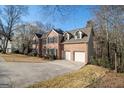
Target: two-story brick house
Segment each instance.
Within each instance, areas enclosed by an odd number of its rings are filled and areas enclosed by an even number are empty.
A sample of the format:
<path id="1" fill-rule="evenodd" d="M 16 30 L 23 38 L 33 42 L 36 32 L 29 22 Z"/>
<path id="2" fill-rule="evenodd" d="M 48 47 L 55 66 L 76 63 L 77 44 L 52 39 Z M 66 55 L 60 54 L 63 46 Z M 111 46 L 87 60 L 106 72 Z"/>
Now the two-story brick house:
<path id="1" fill-rule="evenodd" d="M 40 46 L 38 50 L 40 50 L 40 51 L 42 55 L 42 56 L 51 55 L 55 55 L 57 59 L 65 59 L 70 61 L 81 62 L 85 64 L 90 61 L 90 59 L 93 55 L 93 31 L 92 26 L 90 22 L 90 21 L 86 24 L 88 25 L 84 28 L 77 29 L 70 31 L 63 31 L 59 29 L 53 29 L 50 31 L 41 35 L 40 39 L 42 43 L 38 45 L 40 45 Z"/>

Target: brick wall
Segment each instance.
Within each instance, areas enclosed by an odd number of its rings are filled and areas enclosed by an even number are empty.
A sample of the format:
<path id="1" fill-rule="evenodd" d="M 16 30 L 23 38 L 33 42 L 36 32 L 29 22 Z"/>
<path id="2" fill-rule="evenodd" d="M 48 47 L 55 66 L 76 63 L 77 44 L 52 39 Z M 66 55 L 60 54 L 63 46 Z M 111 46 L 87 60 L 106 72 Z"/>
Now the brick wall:
<path id="1" fill-rule="evenodd" d="M 68 51 L 71 52 L 71 60 L 74 61 L 74 52 L 85 52 L 85 54 L 86 64 L 88 61 L 88 57 L 87 53 L 88 55 L 87 51 L 88 53 L 88 48 L 87 43 L 80 43 L 78 44 L 64 44 L 64 51 Z"/>

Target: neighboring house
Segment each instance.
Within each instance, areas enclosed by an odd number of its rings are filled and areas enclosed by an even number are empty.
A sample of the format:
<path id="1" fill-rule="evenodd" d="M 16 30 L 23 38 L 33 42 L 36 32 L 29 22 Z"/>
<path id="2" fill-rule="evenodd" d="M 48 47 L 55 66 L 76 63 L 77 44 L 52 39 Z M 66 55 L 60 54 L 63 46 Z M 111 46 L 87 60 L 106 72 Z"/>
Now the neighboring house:
<path id="1" fill-rule="evenodd" d="M 7 53 L 11 53 L 12 51 L 12 43 L 9 39 L 6 51 Z"/>
<path id="2" fill-rule="evenodd" d="M 9 39 L 6 51 L 7 53 L 11 53 L 12 51 L 12 41 L 10 40 Z M 2 41 L 4 38 L 2 35 L 0 41 L 0 46 L 3 47 L 3 41 Z M 3 49 L 1 48 L 0 48 L 1 50 Z M 2 40 L 1 41 L 1 39 L 2 39 Z"/>
<path id="3" fill-rule="evenodd" d="M 91 61 L 90 60 L 90 59 L 93 55 L 93 29 L 91 25 L 90 26 L 90 22 L 88 22 L 86 27 L 84 28 L 82 28 L 70 31 L 65 32 L 61 30 L 56 29 L 52 29 L 51 31 L 41 35 L 42 36 L 38 38 L 36 38 L 42 42 L 43 43 L 39 43 L 40 47 L 39 47 L 36 49 L 40 50 L 42 56 L 49 55 L 55 55 L 57 59 L 65 59 L 70 61 L 81 62 L 85 64 Z M 35 38 L 34 36 L 33 40 Z M 33 47 L 34 48 L 34 44 Z M 35 46 L 36 48 L 36 44 Z"/>

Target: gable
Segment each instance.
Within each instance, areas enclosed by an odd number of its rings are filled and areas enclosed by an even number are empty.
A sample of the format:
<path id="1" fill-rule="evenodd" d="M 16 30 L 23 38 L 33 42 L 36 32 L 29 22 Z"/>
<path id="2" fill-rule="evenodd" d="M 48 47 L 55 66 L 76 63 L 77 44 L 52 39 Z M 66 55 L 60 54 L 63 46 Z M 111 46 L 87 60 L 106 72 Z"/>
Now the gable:
<path id="1" fill-rule="evenodd" d="M 48 33 L 48 37 L 58 36 L 60 34 L 58 33 L 54 30 L 51 30 L 49 34 Z"/>
<path id="2" fill-rule="evenodd" d="M 89 37 L 90 39 L 92 32 L 91 34 L 92 30 L 90 27 L 86 27 L 88 28 L 82 28 L 70 31 L 69 33 L 71 33 L 72 37 L 68 40 L 66 40 L 62 43 L 85 43 L 89 42 Z M 79 38 L 75 39 L 75 33 L 77 33 L 78 32 L 82 32 L 82 36 L 83 34 L 82 38 L 78 39 Z"/>
<path id="3" fill-rule="evenodd" d="M 32 40 L 34 40 L 38 39 L 35 34 L 32 38 L 34 39 Z"/>
<path id="4" fill-rule="evenodd" d="M 34 41 L 35 40 L 38 40 L 39 39 L 36 35 L 36 34 L 32 37 Z"/>

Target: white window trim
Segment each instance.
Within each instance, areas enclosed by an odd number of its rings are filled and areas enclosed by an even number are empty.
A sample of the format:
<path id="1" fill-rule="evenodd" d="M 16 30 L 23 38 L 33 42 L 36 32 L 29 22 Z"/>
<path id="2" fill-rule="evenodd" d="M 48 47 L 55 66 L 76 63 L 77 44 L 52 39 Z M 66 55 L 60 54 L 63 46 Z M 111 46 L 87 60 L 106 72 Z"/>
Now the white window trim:
<path id="1" fill-rule="evenodd" d="M 70 38 L 68 32 L 67 35 L 67 40 L 71 39 Z"/>
<path id="2" fill-rule="evenodd" d="M 77 32 L 75 32 L 75 39 L 81 39 L 82 39 L 82 32 L 81 31 L 77 31 Z M 79 34 L 79 38 L 77 38 L 77 37 L 76 33 L 80 33 Z"/>
<path id="3" fill-rule="evenodd" d="M 76 35 L 75 34 L 75 39 L 78 39 Z"/>
<path id="4" fill-rule="evenodd" d="M 66 40 L 69 40 L 70 39 L 70 35 L 67 33 L 66 33 L 62 36 L 66 37 Z"/>
<path id="5" fill-rule="evenodd" d="M 82 33 L 83 32 L 79 31 L 80 37 L 81 40 L 82 38 Z"/>

